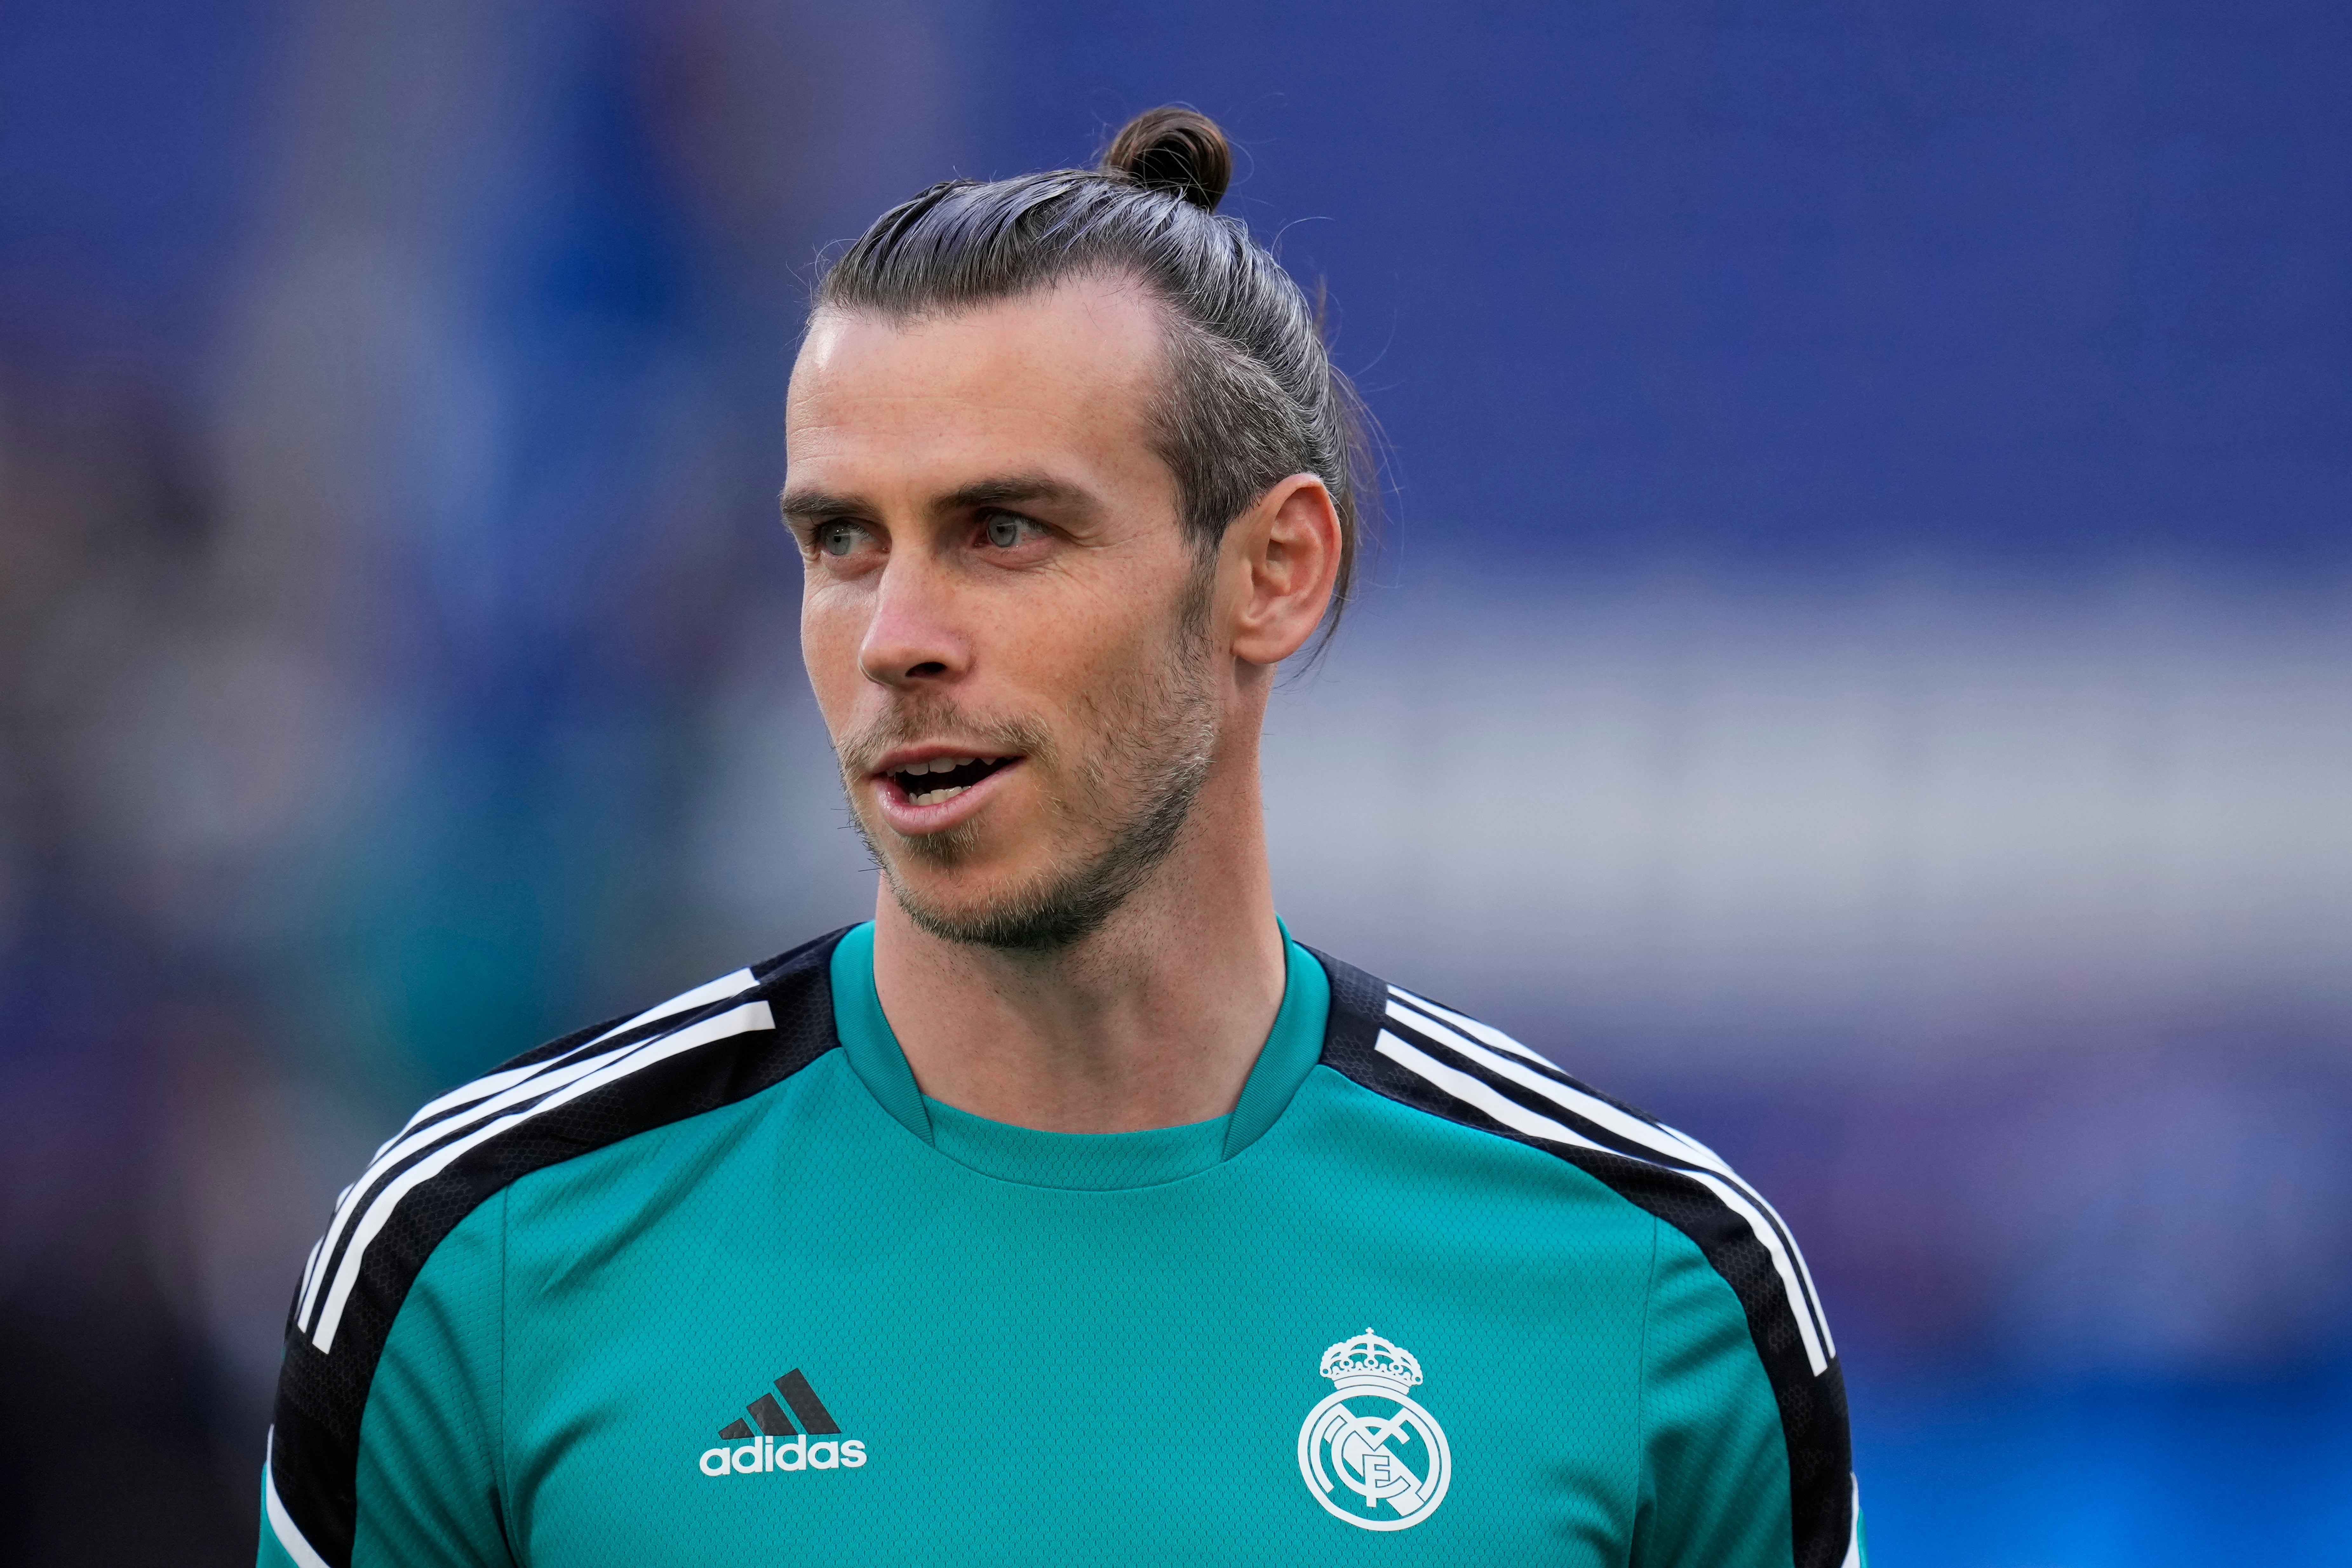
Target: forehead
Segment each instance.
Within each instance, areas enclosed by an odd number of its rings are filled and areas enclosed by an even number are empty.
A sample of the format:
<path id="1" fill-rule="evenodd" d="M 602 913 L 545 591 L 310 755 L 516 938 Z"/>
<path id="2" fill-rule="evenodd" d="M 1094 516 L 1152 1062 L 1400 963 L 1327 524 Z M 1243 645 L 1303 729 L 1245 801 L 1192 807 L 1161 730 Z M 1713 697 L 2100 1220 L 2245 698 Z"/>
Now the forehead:
<path id="1" fill-rule="evenodd" d="M 856 494 L 907 486 L 946 490 L 969 481 L 972 467 L 1055 472 L 1077 483 L 1109 489 L 1166 472 L 1147 444 L 1146 416 L 1161 365 L 1161 328 L 1157 308 L 1138 286 L 1120 280 L 1085 280 L 953 312 L 900 318 L 827 309 L 814 320 L 794 369 L 786 408 L 787 457 L 796 482 Z"/>

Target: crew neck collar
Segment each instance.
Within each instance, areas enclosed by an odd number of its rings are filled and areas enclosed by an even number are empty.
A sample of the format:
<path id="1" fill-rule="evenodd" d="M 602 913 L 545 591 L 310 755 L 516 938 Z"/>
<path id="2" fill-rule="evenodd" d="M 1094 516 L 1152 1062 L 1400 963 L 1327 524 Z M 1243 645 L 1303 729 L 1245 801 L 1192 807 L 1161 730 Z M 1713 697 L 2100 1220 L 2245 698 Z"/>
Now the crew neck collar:
<path id="1" fill-rule="evenodd" d="M 1273 1127 L 1321 1054 L 1330 1005 L 1330 983 L 1320 963 L 1285 931 L 1286 983 L 1283 1002 L 1232 1114 L 1189 1125 L 1111 1134 L 1057 1133 L 990 1121 L 922 1095 L 879 1001 L 873 973 L 874 925 L 868 921 L 843 934 L 829 963 L 835 1027 L 848 1063 L 878 1104 L 900 1124 L 946 1157 L 992 1176 L 1032 1185 L 1084 1190 L 1110 1190 L 1152 1185 L 1195 1173 L 1238 1153 Z"/>

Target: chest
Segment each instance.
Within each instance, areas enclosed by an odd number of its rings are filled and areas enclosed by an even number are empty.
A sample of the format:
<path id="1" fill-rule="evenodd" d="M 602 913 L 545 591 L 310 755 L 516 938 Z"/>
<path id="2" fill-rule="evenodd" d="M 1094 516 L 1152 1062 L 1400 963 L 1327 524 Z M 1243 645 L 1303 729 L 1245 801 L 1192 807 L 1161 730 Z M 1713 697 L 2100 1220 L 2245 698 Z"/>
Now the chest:
<path id="1" fill-rule="evenodd" d="M 513 1536 L 530 1563 L 700 1564 L 746 1550 L 877 1563 L 1259 1561 L 1622 1561 L 1638 1486 L 1640 1324 L 1645 1272 L 1639 1236 L 1533 1199 L 1518 1215 L 1508 1194 L 1467 1194 L 1343 1161 L 1288 1171 L 1270 1160 L 1130 1193 L 1064 1193 L 883 1158 L 828 1171 L 782 1162 L 597 1253 L 517 1270 L 509 1304 L 505 1445 Z"/>

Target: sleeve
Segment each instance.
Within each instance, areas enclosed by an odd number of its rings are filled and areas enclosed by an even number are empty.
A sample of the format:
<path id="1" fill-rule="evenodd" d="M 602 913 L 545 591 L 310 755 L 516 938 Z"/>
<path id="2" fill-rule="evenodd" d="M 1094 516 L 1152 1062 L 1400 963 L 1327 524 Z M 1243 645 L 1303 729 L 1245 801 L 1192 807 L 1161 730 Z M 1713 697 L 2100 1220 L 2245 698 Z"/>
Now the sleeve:
<path id="1" fill-rule="evenodd" d="M 313 1436 L 291 1446 L 276 1428 L 266 1474 L 258 1568 L 511 1568 L 502 1489 L 503 1233 L 506 1206 L 503 1191 L 480 1204 L 441 1239 L 415 1276 L 358 1396 L 341 1395 L 354 1410 L 355 1445 L 340 1445 Z M 279 1394 L 280 1429 L 293 1403 L 318 1408 L 317 1375 L 304 1390 L 289 1390 L 309 1345 L 290 1343 Z"/>
<path id="2" fill-rule="evenodd" d="M 1671 1225 L 1660 1224 L 1643 1330 L 1642 1377 L 1642 1470 L 1633 1562 L 1645 1568 L 1864 1568 L 1845 1439 L 1842 1385 L 1832 1359 L 1823 1389 L 1778 1390 L 1769 1374 L 1740 1299 L 1699 1247 Z M 1798 1443 L 1791 1443 L 1784 1392 L 1808 1405 L 1799 1415 L 1809 1425 Z M 1800 1513 L 1810 1522 L 1827 1514 L 1846 1522 L 1843 1530 L 1798 1529 Z M 1826 1444 L 1841 1457 L 1833 1475 L 1815 1458 Z"/>

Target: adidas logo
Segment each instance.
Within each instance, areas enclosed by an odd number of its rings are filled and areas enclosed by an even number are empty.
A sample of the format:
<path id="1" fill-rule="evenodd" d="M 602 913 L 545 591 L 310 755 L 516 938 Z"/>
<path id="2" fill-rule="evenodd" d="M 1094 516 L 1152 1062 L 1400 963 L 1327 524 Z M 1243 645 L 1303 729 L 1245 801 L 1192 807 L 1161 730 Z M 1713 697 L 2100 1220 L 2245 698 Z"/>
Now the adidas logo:
<path id="1" fill-rule="evenodd" d="M 702 1473 L 716 1478 L 730 1475 L 861 1468 L 868 1458 L 862 1440 L 837 1438 L 841 1429 L 800 1369 L 794 1369 L 773 1381 L 774 1394 L 765 1393 L 746 1407 L 751 1420 L 737 1418 L 719 1431 L 720 1439 L 743 1442 L 739 1447 L 715 1447 L 702 1453 L 698 1462 Z"/>

